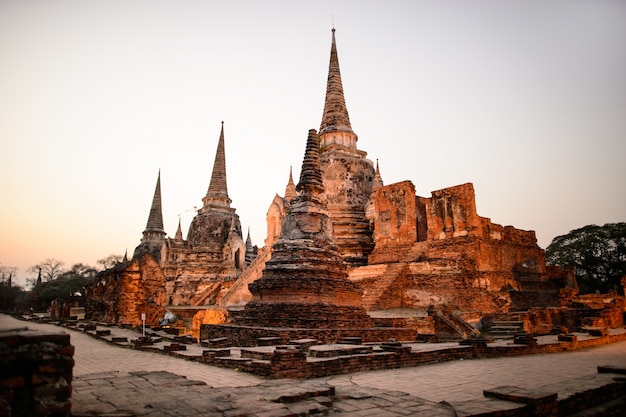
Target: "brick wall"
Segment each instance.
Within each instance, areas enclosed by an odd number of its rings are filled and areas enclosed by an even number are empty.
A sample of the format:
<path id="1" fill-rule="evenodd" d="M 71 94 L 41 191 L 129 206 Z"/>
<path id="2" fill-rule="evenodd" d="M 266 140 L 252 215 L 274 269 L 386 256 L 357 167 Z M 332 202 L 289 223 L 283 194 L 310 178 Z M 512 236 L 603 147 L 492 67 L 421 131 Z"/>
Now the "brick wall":
<path id="1" fill-rule="evenodd" d="M 336 343 L 347 337 L 360 337 L 363 342 L 381 342 L 392 338 L 398 340 L 415 340 L 417 332 L 411 328 L 377 328 L 355 329 L 323 329 L 279 328 L 224 325 L 214 325 L 208 324 L 201 326 L 200 333 L 201 340 L 205 340 L 226 337 L 232 346 L 256 346 L 258 338 L 267 337 L 280 337 L 284 345 L 291 340 L 304 339 L 315 339 L 323 343 Z"/>
<path id="2" fill-rule="evenodd" d="M 72 380 L 74 347 L 70 343 L 70 335 L 63 333 L 49 333 L 24 329 L 0 331 L 0 416 L 69 416 L 71 409 L 71 384 Z"/>
<path id="3" fill-rule="evenodd" d="M 268 361 L 245 359 L 232 360 L 218 355 L 204 355 L 202 360 L 206 363 L 220 367 L 233 368 L 270 378 L 313 378 L 367 370 L 387 369 L 403 367 L 413 367 L 418 365 L 439 363 L 453 360 L 486 358 L 544 353 L 554 353 L 591 347 L 626 340 L 626 334 L 619 334 L 580 341 L 562 342 L 544 345 L 489 346 L 479 343 L 466 346 L 451 347 L 432 351 L 412 351 L 409 346 L 400 346 L 375 350 L 367 354 L 348 354 L 331 357 L 319 358 L 313 361 L 307 361 L 307 353 L 294 346 L 279 346 Z M 262 337 L 280 337 L 285 335 L 269 332 L 277 329 L 267 329 Z M 208 325 L 203 327 L 204 334 L 207 336 L 209 328 L 214 326 Z M 283 344 L 288 342 L 283 339 Z M 306 336 L 301 334 L 296 336 Z"/>

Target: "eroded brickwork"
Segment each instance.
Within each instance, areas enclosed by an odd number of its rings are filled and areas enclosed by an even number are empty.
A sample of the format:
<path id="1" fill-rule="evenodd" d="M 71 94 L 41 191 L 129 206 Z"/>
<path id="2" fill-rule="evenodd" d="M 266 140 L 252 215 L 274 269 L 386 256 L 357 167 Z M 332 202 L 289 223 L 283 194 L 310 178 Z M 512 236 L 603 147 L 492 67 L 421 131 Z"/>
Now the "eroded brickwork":
<path id="1" fill-rule="evenodd" d="M 298 188 L 298 196 L 291 201 L 289 211 L 283 221 L 279 240 L 274 244 L 271 258 L 266 262 L 262 277 L 248 286 L 252 297 L 241 315 L 234 320 L 235 324 L 249 326 L 299 328 L 349 328 L 372 327 L 372 322 L 361 305 L 362 292 L 357 285 L 348 280 L 347 268 L 338 252 L 333 239 L 333 227 L 326 207 L 319 159 L 318 136 L 315 130 L 310 129 Z"/>
<path id="2" fill-rule="evenodd" d="M 69 416 L 71 411 L 71 403 L 74 347 L 70 343 L 70 335 L 65 333 L 53 333 L 36 331 L 25 328 L 0 332 L 0 350 L 3 354 L 0 358 L 0 366 L 2 370 L 0 376 L 0 414 L 4 416 Z"/>
<path id="3" fill-rule="evenodd" d="M 424 309 L 430 306 L 460 310 L 488 312 L 507 311 L 511 306 L 511 293 L 515 292 L 517 302 L 530 291 L 537 291 L 542 293 L 541 305 L 560 306 L 559 295 L 567 280 L 547 274 L 544 252 L 537 245 L 534 233 L 492 223 L 488 218 L 480 217 L 476 211 L 474 189 L 470 183 L 431 192 L 431 198 L 418 197 L 410 180 L 378 188 L 372 192 L 370 218 L 373 223 L 375 248 L 369 257 L 369 267 L 351 269 L 351 278 L 359 283 L 365 291 L 364 303 L 368 310 L 395 308 L 409 308 Z M 385 269 L 373 270 L 372 265 L 387 265 Z"/>
<path id="4" fill-rule="evenodd" d="M 111 323 L 138 326 L 142 324 L 141 314 L 146 314 L 146 325 L 158 325 L 158 319 L 163 317 L 166 309 L 165 276 L 159 265 L 151 255 L 147 255 L 139 259 L 135 259 L 119 264 L 115 267 L 99 274 L 94 282 L 87 287 L 85 291 L 87 300 L 86 311 L 87 319 Z"/>

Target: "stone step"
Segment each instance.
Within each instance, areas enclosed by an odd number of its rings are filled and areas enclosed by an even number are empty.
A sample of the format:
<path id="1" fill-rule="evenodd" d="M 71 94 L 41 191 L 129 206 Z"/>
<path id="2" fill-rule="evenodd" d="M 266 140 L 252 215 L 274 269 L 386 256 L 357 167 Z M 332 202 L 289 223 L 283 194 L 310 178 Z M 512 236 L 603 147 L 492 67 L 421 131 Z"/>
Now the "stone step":
<path id="1" fill-rule="evenodd" d="M 520 326 L 520 327 L 524 325 L 524 322 L 522 321 L 508 321 L 501 320 L 497 321 L 493 321 L 492 323 L 492 327 L 501 325 L 510 326 L 514 325 L 516 326 Z"/>
<path id="2" fill-rule="evenodd" d="M 496 326 L 491 326 L 489 329 L 490 332 L 497 331 L 518 331 L 524 327 L 522 326 L 511 326 L 503 325 L 500 325 Z"/>

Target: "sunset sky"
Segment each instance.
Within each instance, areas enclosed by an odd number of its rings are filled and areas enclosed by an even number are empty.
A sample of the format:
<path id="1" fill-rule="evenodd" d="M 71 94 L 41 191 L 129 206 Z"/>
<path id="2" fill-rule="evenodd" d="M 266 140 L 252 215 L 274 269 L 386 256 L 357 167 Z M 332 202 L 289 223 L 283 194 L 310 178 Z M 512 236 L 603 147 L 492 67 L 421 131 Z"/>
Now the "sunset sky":
<path id="1" fill-rule="evenodd" d="M 266 234 L 265 215 L 275 193 L 283 195 L 291 166 L 297 181 L 309 128 L 319 129 L 323 108 L 332 29 L 334 23 L 345 97 L 353 128 L 359 137 L 358 147 L 379 163 L 385 185 L 411 179 L 420 196 L 428 197 L 433 190 L 468 182 L 474 183 L 478 213 L 496 223 L 536 231 L 539 245 L 545 248 L 554 237 L 589 224 L 626 221 L 626 2 L 618 0 L 488 1 L 447 0 L 439 1 L 180 1 L 0 0 L 0 265 L 17 267 L 19 280 L 33 277 L 26 269 L 46 258 L 95 265 L 97 260 L 127 250 L 131 255 L 144 230 L 160 168 L 165 231 L 173 237 L 180 217 L 184 235 L 208 187 L 221 124 L 224 120 L 229 195 L 246 232 L 249 226 L 253 243 L 261 247 Z"/>

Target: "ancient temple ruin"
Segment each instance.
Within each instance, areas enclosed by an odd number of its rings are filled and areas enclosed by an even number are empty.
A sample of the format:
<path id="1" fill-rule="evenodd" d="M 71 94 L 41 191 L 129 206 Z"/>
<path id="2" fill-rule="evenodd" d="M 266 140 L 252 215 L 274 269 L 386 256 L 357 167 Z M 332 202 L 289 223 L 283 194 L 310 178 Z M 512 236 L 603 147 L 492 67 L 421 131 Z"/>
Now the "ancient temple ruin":
<path id="1" fill-rule="evenodd" d="M 376 328 L 362 305 L 362 291 L 357 284 L 348 279 L 347 266 L 339 252 L 334 237 L 333 227 L 327 207 L 319 153 L 319 139 L 316 131 L 312 128 L 309 132 L 299 181 L 296 187 L 297 195 L 290 201 L 288 210 L 282 222 L 280 236 L 273 245 L 270 259 L 266 261 L 261 278 L 248 285 L 252 298 L 228 325 L 202 325 L 201 339 L 227 338 L 230 343 L 243 346 L 251 346 L 264 337 L 273 337 L 284 343 L 292 339 L 309 338 L 328 343 L 336 343 L 347 337 L 353 337 L 370 341 L 383 341 L 391 338 L 413 339 L 416 331 L 408 328 Z"/>
<path id="2" fill-rule="evenodd" d="M 146 227 L 140 243 L 135 250 L 132 260 L 125 260 L 114 267 L 99 274 L 96 280 L 86 289 L 87 299 L 87 314 L 89 318 L 113 323 L 138 325 L 141 321 L 141 313 L 147 313 L 147 323 L 155 325 L 169 307 L 195 307 L 215 304 L 221 296 L 243 272 L 248 264 L 254 260 L 257 250 L 248 238 L 247 242 L 243 240 L 240 221 L 228 195 L 226 173 L 224 128 L 222 124 L 210 183 L 202 204 L 192 222 L 185 240 L 179 223 L 174 239 L 167 237 L 164 230 L 161 202 L 160 171 Z M 196 312 L 181 310 L 180 315 L 189 318 Z"/>
<path id="3" fill-rule="evenodd" d="M 223 124 L 221 130 L 210 185 L 185 240 L 180 225 L 173 239 L 165 236 L 160 208 L 160 176 L 145 232 L 133 258 L 101 274 L 91 290 L 92 317 L 136 324 L 136 310 L 120 311 L 120 297 L 105 288 L 135 294 L 138 304 L 169 308 L 222 307 L 234 315 L 228 329 L 229 335 L 252 344 L 252 329 L 265 328 L 296 329 L 343 329 L 331 337 L 317 332 L 291 333 L 289 337 L 306 336 L 328 341 L 359 332 L 374 341 L 402 335 L 395 330 L 374 334 L 382 328 L 410 330 L 412 334 L 440 332 L 442 322 L 463 337 L 474 334 L 487 318 L 514 311 L 527 311 L 532 308 L 552 309 L 572 305 L 577 286 L 571 271 L 546 266 L 544 251 L 537 244 L 534 232 L 496 224 L 477 213 L 473 184 L 467 183 L 433 191 L 430 196 L 418 196 L 411 180 L 384 185 L 379 164 L 367 159 L 367 153 L 357 148 L 358 138 L 352 127 L 346 104 L 333 28 L 325 101 L 319 133 L 311 131 L 297 188 L 290 170 L 284 196 L 275 195 L 267 212 L 267 235 L 264 246 L 257 250 L 248 235 L 244 242 L 240 223 L 227 191 Z M 143 285 L 154 290 L 136 291 Z"/>
<path id="4" fill-rule="evenodd" d="M 367 153 L 357 148 L 357 136 L 352 129 L 345 101 L 335 38 L 335 29 L 333 29 L 325 103 L 319 133 L 319 141 L 321 149 L 320 161 L 322 169 L 326 197 L 337 244 L 344 259 L 350 266 L 367 265 L 367 257 L 373 248 L 372 232 L 365 214 L 365 208 L 371 192 L 375 173 L 372 161 L 366 158 Z"/>
<path id="5" fill-rule="evenodd" d="M 266 262 L 262 277 L 249 286 L 253 298 L 235 320 L 234 324 L 265 327 L 346 328 L 372 327 L 372 322 L 361 305 L 362 291 L 355 283 L 348 280 L 347 268 L 335 245 L 332 226 L 326 205 L 320 165 L 318 138 L 316 130 L 310 129 L 299 183 L 296 188 L 298 195 L 291 200 L 288 213 L 283 222 L 280 237 L 274 245 L 271 259 Z"/>
<path id="6" fill-rule="evenodd" d="M 215 304 L 222 290 L 229 287 L 241 274 L 246 266 L 246 252 L 250 259 L 252 249 L 247 247 L 243 237 L 240 221 L 235 208 L 231 207 L 231 200 L 228 195 L 224 135 L 224 128 L 222 123 L 211 179 L 206 195 L 202 198 L 203 204 L 190 224 L 186 241 L 182 237 L 182 232 L 178 231 L 174 239 L 168 238 L 163 246 L 162 267 L 167 278 L 166 291 L 168 297 L 167 304 L 174 306 L 194 306 Z"/>
<path id="7" fill-rule="evenodd" d="M 351 125 L 341 80 L 335 35 L 333 28 L 326 95 L 319 133 L 320 163 L 324 194 L 338 250 L 348 267 L 349 278 L 363 290 L 362 304 L 372 317 L 391 317 L 403 318 L 435 311 L 451 312 L 476 325 L 485 314 L 496 314 L 530 307 L 560 307 L 575 289 L 575 280 L 566 270 L 546 267 L 544 252 L 537 244 L 534 232 L 496 224 L 477 214 L 473 185 L 469 183 L 433 191 L 430 197 L 417 196 L 413 184 L 409 180 L 384 186 L 379 166 L 366 158 L 366 152 L 356 148 L 358 138 Z M 247 287 L 256 288 L 254 282 L 261 277 L 262 267 L 268 260 L 293 196 L 288 185 L 284 198 L 276 195 L 268 211 L 268 237 L 256 268 L 248 270 L 222 299 L 221 306 L 236 310 L 254 297 Z"/>

